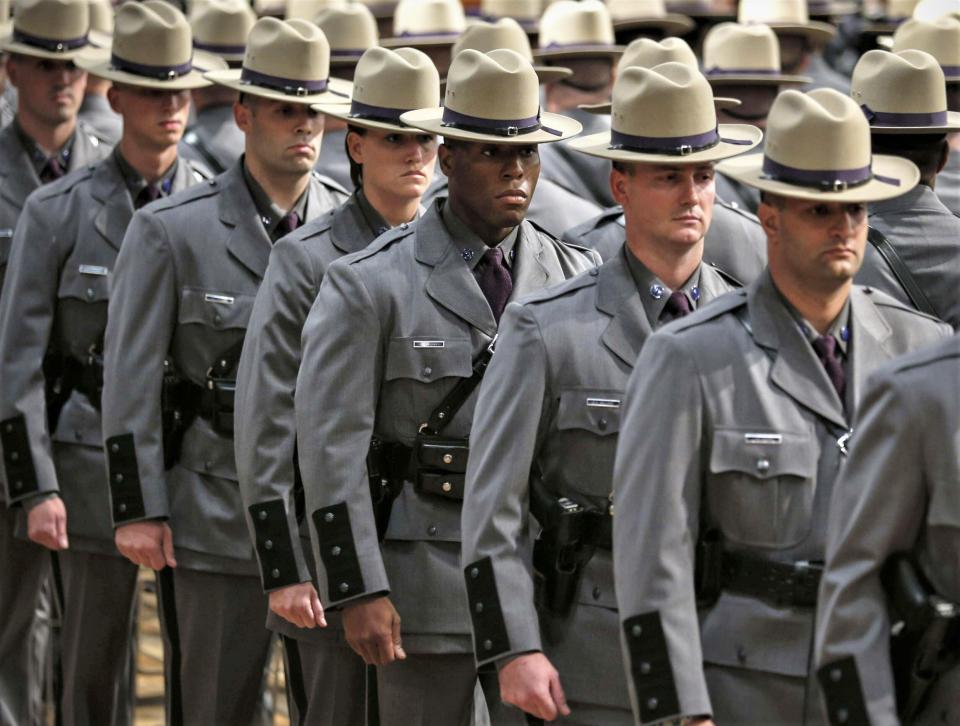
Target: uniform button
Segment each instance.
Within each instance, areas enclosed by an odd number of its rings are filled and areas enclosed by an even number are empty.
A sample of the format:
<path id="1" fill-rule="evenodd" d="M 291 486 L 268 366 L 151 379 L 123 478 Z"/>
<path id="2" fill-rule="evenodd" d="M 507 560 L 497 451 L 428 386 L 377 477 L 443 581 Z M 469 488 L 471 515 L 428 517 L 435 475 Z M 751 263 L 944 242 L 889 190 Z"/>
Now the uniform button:
<path id="1" fill-rule="evenodd" d="M 264 542 L 264 546 L 266 550 L 272 550 L 273 546 L 273 541 L 269 539 Z"/>
<path id="2" fill-rule="evenodd" d="M 594 600 L 599 600 L 601 593 L 602 592 L 600 587 L 595 585 L 592 591 L 592 596 Z"/>
<path id="3" fill-rule="evenodd" d="M 479 572 L 478 568 L 474 567 L 470 569 L 470 578 L 475 579 L 479 576 Z"/>
<path id="4" fill-rule="evenodd" d="M 453 460 L 453 456 L 450 454 L 445 454 L 442 458 L 443 463 L 446 464 L 452 464 Z"/>
<path id="5" fill-rule="evenodd" d="M 93 300 L 95 296 L 95 292 L 92 288 L 88 288 L 86 291 L 86 296 L 88 300 Z"/>
<path id="6" fill-rule="evenodd" d="M 216 324 L 220 324 L 222 322 L 222 318 L 220 314 L 215 314 L 213 319 Z"/>
<path id="7" fill-rule="evenodd" d="M 647 675 L 650 673 L 651 669 L 650 663 L 646 662 L 640 662 L 640 673 L 643 675 Z"/>
<path id="8" fill-rule="evenodd" d="M 114 479 L 116 483 L 121 483 L 124 481 L 124 477 L 122 473 L 119 473 L 115 474 Z"/>
<path id="9" fill-rule="evenodd" d="M 759 458 L 756 463 L 756 468 L 758 472 L 762 473 L 766 473 L 770 468 L 770 460 L 766 458 Z"/>
<path id="10" fill-rule="evenodd" d="M 659 705 L 658 699 L 654 697 L 647 700 L 647 708 L 651 710 L 656 710 Z"/>
<path id="11" fill-rule="evenodd" d="M 631 629 L 631 634 L 635 637 L 641 637 L 643 630 L 640 625 L 634 625 Z"/>
<path id="12" fill-rule="evenodd" d="M 604 417 L 603 417 L 599 419 L 598 424 L 598 428 L 602 431 L 606 430 L 608 425 L 608 420 Z"/>
<path id="13" fill-rule="evenodd" d="M 488 650 L 487 651 L 491 650 L 493 645 L 491 640 L 487 639 L 488 640 L 484 640 L 483 645 L 484 650 Z"/>
<path id="14" fill-rule="evenodd" d="M 279 578 L 280 574 L 279 569 L 275 568 L 271 570 L 271 576 L 275 579 Z"/>
<path id="15" fill-rule="evenodd" d="M 118 453 L 119 451 L 119 445 L 116 443 L 112 443 L 110 447 L 111 452 L 114 453 Z"/>
<path id="16" fill-rule="evenodd" d="M 482 602 L 479 602 L 475 604 L 474 609 L 477 614 L 481 614 L 484 610 L 484 606 Z"/>
<path id="17" fill-rule="evenodd" d="M 327 523 L 334 521 L 335 515 L 331 512 L 327 512 L 324 516 L 324 521 Z"/>
<path id="18" fill-rule="evenodd" d="M 422 373 L 425 376 L 430 376 L 432 373 L 432 368 L 428 366 L 427 366 L 423 368 Z"/>
<path id="19" fill-rule="evenodd" d="M 832 668 L 829 674 L 830 680 L 835 683 L 839 682 L 842 678 L 842 671 L 838 668 Z"/>
<path id="20" fill-rule="evenodd" d="M 442 491 L 446 493 L 448 493 L 452 491 L 452 484 L 449 482 L 443 482 L 441 486 Z"/>
<path id="21" fill-rule="evenodd" d="M 435 536 L 437 533 L 437 527 L 434 525 L 430 525 L 427 529 L 427 534 L 430 536 Z"/>
<path id="22" fill-rule="evenodd" d="M 340 546 L 333 546 L 330 550 L 331 555 L 335 557 L 340 555 L 342 551 Z"/>
<path id="23" fill-rule="evenodd" d="M 258 516 L 259 520 L 263 521 L 267 519 L 268 514 L 266 510 L 261 510 L 258 512 Z"/>
<path id="24" fill-rule="evenodd" d="M 747 657 L 747 652 L 743 645 L 737 645 L 736 655 L 739 663 L 743 664 L 746 663 Z"/>
<path id="25" fill-rule="evenodd" d="M 341 582 L 338 587 L 339 591 L 342 593 L 347 593 L 349 590 L 349 584 L 345 582 Z"/>
<path id="26" fill-rule="evenodd" d="M 849 720 L 849 715 L 848 710 L 844 708 L 839 708 L 836 715 L 838 723 L 845 723 Z"/>
<path id="27" fill-rule="evenodd" d="M 124 513 L 127 511 L 127 505 L 124 503 L 119 503 L 118 508 L 119 512 Z"/>

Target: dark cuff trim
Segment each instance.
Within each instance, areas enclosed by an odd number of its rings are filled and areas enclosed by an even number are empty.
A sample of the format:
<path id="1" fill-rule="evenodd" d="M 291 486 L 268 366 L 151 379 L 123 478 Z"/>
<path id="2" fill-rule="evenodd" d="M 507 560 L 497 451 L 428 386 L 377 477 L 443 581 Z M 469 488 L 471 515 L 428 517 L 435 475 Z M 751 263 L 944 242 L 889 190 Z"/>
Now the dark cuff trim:
<path id="1" fill-rule="evenodd" d="M 871 726 L 867 714 L 861 682 L 856 662 L 852 655 L 822 666 L 817 672 L 817 675 L 827 708 L 827 715 L 831 726 Z"/>
<path id="2" fill-rule="evenodd" d="M 268 590 L 298 584 L 300 580 L 287 518 L 286 508 L 282 499 L 275 499 L 252 505 L 248 508 L 253 522 L 256 538 L 255 545 L 260 564 L 263 589 Z"/>
<path id="3" fill-rule="evenodd" d="M 364 594 L 366 590 L 356 550 L 347 503 L 342 503 L 316 510 L 312 515 L 319 542 L 320 555 L 326 572 L 328 597 L 333 602 L 355 597 Z"/>
<path id="4" fill-rule="evenodd" d="M 510 651 L 510 645 L 502 610 L 491 559 L 487 557 L 472 563 L 464 569 L 466 586 L 473 627 L 475 652 L 478 661 L 485 661 Z"/>
<path id="5" fill-rule="evenodd" d="M 0 422 L 0 442 L 3 448 L 5 470 L 9 496 L 11 502 L 37 492 L 39 487 L 36 473 L 30 449 L 25 416 L 21 414 Z"/>
<path id="6" fill-rule="evenodd" d="M 111 493 L 113 520 L 115 524 L 121 524 L 125 522 L 144 518 L 146 516 L 139 475 L 133 433 L 111 437 L 106 440 L 109 485 Z"/>
<path id="7" fill-rule="evenodd" d="M 630 671 L 640 709 L 641 721 L 653 722 L 680 715 L 679 701 L 659 612 L 654 611 L 627 619 L 623 623 L 625 638 L 630 657 Z"/>

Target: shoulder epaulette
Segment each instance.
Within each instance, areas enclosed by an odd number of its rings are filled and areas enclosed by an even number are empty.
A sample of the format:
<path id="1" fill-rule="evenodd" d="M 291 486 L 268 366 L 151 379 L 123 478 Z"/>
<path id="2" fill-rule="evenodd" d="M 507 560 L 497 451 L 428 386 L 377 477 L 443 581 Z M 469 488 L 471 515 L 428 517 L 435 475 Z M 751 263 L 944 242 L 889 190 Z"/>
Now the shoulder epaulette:
<path id="1" fill-rule="evenodd" d="M 564 242 L 577 244 L 579 239 L 604 225 L 611 223 L 624 214 L 621 205 L 616 205 L 605 209 L 599 214 L 586 221 L 572 227 L 565 231 L 562 236 Z"/>
<path id="2" fill-rule="evenodd" d="M 202 199 L 218 194 L 220 191 L 216 176 L 201 184 L 197 184 L 167 197 L 163 197 L 155 202 L 151 203 L 150 207 L 153 212 L 159 212 L 175 208 Z"/>
<path id="3" fill-rule="evenodd" d="M 867 286 L 857 286 L 864 294 L 869 296 L 874 304 L 880 307 L 890 308 L 908 314 L 944 325 L 947 324 L 942 320 L 903 303 L 886 293 L 873 287 Z"/>
<path id="4" fill-rule="evenodd" d="M 102 145 L 111 146 L 111 140 L 104 136 L 91 126 L 79 120 L 78 125 L 81 130 L 87 137 L 91 144 L 95 147 Z"/>
<path id="5" fill-rule="evenodd" d="M 680 333 L 688 329 L 720 317 L 745 305 L 747 301 L 747 290 L 741 288 L 727 293 L 717 298 L 709 304 L 684 317 L 671 322 L 668 331 L 675 333 Z"/>
<path id="6" fill-rule="evenodd" d="M 712 271 L 716 273 L 728 284 L 736 288 L 740 288 L 744 287 L 743 283 L 734 276 L 713 262 L 709 262 L 703 261 Z"/>
<path id="7" fill-rule="evenodd" d="M 214 178 L 216 175 L 213 171 L 204 164 L 194 159 L 184 159 L 189 166 L 195 178 L 200 182 L 208 181 Z"/>

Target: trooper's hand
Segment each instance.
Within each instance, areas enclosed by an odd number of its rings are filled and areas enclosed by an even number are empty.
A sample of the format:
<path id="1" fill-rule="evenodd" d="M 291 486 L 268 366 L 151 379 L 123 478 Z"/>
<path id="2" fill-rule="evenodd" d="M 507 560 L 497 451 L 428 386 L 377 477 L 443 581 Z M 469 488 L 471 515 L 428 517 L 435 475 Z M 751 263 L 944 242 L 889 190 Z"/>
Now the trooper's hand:
<path id="1" fill-rule="evenodd" d="M 28 536 L 30 540 L 54 551 L 68 549 L 67 524 L 67 513 L 62 499 L 58 496 L 53 496 L 30 509 L 28 516 Z"/>
<path id="2" fill-rule="evenodd" d="M 135 564 L 149 567 L 158 571 L 166 566 L 176 567 L 171 529 L 166 522 L 156 521 L 141 521 L 117 526 L 115 533 L 115 544 L 121 554 Z"/>
<path id="3" fill-rule="evenodd" d="M 567 705 L 565 695 L 561 686 L 558 672 L 543 653 L 537 652 L 522 655 L 512 660 L 499 671 L 499 682 L 501 698 L 504 702 L 516 706 L 532 716 L 548 721 L 553 721 L 559 716 L 569 716 L 571 712 Z"/>
<path id="4" fill-rule="evenodd" d="M 327 627 L 327 622 L 317 592 L 311 582 L 295 584 L 269 592 L 269 606 L 271 611 L 291 623 L 302 628 Z"/>
<path id="5" fill-rule="evenodd" d="M 384 665 L 396 660 L 406 659 L 406 654 L 402 646 L 400 630 L 400 617 L 389 599 L 384 596 L 346 606 L 343 611 L 342 621 L 347 641 L 353 650 L 362 657 L 367 665 Z"/>

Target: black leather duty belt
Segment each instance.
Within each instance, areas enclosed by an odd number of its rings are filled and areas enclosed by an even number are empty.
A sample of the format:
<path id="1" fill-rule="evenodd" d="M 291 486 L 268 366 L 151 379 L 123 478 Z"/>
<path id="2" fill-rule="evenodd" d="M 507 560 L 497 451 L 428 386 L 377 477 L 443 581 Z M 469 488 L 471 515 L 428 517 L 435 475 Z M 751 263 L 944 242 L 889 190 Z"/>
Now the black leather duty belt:
<path id="1" fill-rule="evenodd" d="M 817 596 L 823 568 L 823 564 L 808 562 L 784 563 L 768 561 L 740 553 L 724 552 L 722 558 L 721 588 L 732 593 L 746 595 L 780 606 L 814 607 L 817 602 Z"/>

